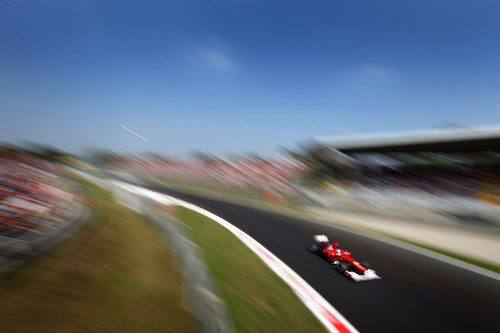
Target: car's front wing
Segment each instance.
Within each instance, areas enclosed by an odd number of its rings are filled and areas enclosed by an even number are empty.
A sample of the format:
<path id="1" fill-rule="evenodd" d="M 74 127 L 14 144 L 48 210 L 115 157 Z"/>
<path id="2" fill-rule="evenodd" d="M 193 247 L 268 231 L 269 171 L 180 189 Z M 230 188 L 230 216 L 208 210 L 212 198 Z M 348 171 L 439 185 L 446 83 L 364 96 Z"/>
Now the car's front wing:
<path id="1" fill-rule="evenodd" d="M 378 279 L 382 278 L 378 276 L 374 270 L 368 269 L 361 275 L 351 271 L 345 271 L 344 274 L 352 279 L 357 282 L 364 281 Z"/>

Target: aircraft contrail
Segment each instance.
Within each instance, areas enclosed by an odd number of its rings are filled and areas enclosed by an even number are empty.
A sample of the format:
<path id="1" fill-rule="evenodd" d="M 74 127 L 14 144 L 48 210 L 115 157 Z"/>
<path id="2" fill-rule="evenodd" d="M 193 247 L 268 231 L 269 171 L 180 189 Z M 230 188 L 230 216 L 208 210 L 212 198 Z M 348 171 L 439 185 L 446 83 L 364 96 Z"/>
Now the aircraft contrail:
<path id="1" fill-rule="evenodd" d="M 147 142 L 151 142 L 150 141 L 137 133 L 131 130 L 125 126 L 121 125 L 122 128 L 127 131 L 143 140 Z"/>

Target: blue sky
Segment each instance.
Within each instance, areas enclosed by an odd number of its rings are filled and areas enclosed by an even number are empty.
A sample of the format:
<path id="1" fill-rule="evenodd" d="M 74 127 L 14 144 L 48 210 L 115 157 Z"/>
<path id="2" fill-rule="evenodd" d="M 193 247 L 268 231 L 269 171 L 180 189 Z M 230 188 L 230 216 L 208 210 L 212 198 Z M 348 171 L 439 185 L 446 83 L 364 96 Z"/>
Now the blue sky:
<path id="1" fill-rule="evenodd" d="M 417 1 L 295 0 L 283 1 L 205 0 L 121 1 L 74 0 L 8 0 L 0 9 L 0 140 L 18 143 L 25 140 L 51 144 L 76 153 L 83 147 L 100 147 L 122 152 L 153 151 L 183 156 L 193 148 L 218 154 L 255 151 L 266 154 L 274 152 L 280 144 L 290 147 L 311 137 L 427 128 L 452 123 L 463 125 L 488 125 L 500 122 L 500 1 Z M 121 129 L 121 124 L 151 140 L 146 142 Z"/>

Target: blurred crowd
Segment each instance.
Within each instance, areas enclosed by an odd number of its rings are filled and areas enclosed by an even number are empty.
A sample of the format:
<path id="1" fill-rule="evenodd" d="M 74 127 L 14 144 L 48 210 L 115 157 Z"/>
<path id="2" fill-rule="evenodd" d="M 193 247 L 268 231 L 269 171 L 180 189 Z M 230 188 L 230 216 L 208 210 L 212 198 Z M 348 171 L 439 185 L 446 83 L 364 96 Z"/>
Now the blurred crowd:
<path id="1" fill-rule="evenodd" d="M 455 196 L 473 198 L 482 192 L 492 190 L 500 185 L 500 174 L 494 170 L 472 168 L 448 169 L 444 168 L 434 169 L 425 169 L 402 167 L 391 169 L 368 169 L 364 171 L 360 180 L 356 185 L 359 187 L 365 187 L 379 191 L 394 192 L 399 192 L 420 195 L 433 195 L 441 197 L 448 197 Z"/>
<path id="2" fill-rule="evenodd" d="M 433 159 L 438 163 L 415 164 L 397 161 L 390 164 L 386 163 L 389 158 L 377 156 L 379 162 L 368 162 L 362 158 L 347 158 L 338 164 L 338 153 L 333 160 L 317 162 L 311 159 L 284 157 L 266 159 L 262 158 L 236 158 L 225 160 L 213 157 L 186 159 L 177 159 L 139 156 L 131 157 L 114 157 L 110 164 L 115 168 L 131 173 L 153 175 L 164 180 L 216 187 L 229 186 L 242 189 L 255 189 L 264 194 L 285 195 L 294 196 L 303 194 L 311 189 L 316 191 L 325 190 L 325 194 L 344 196 L 362 191 L 384 195 L 409 195 L 430 198 L 452 198 L 457 197 L 487 201 L 491 203 L 498 203 L 500 195 L 500 174 L 497 167 L 498 162 L 497 155 L 489 155 L 487 163 L 479 164 L 470 159 L 458 160 L 446 155 L 432 154 Z M 303 193 L 304 185 L 309 189 Z"/>
<path id="3" fill-rule="evenodd" d="M 178 159 L 136 157 L 134 158 L 116 160 L 114 166 L 129 172 L 136 172 L 154 175 L 163 179 L 178 182 L 186 182 L 216 186 L 223 186 L 227 185 L 245 189 L 255 189 L 280 193 L 296 193 L 293 185 L 306 173 L 307 169 L 303 163 L 292 159 L 284 158 L 267 159 L 259 158 L 255 159 L 243 158 L 237 158 L 226 160 L 216 158 L 184 160 Z"/>
<path id="4" fill-rule="evenodd" d="M 60 228 L 70 215 L 74 197 L 71 184 L 64 175 L 64 171 L 61 167 L 29 155 L 11 151 L 3 151 L 0 155 L 0 232 L 1 240 L 0 245 L 9 238 L 24 239 L 48 235 L 53 229 Z"/>

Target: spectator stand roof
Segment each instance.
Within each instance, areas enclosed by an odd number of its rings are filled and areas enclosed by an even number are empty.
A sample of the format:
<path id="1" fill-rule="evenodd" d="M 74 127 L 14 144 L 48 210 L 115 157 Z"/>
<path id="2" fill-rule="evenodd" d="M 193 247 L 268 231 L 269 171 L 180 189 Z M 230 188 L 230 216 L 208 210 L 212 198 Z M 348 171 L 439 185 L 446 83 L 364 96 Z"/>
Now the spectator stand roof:
<path id="1" fill-rule="evenodd" d="M 470 127 L 453 127 L 441 129 L 431 129 L 412 131 L 359 135 L 337 136 L 318 137 L 314 139 L 321 144 L 329 146 L 345 154 L 360 153 L 378 153 L 401 152 L 464 152 L 489 151 L 500 152 L 500 124 L 495 126 L 479 127 L 474 128 Z"/>

